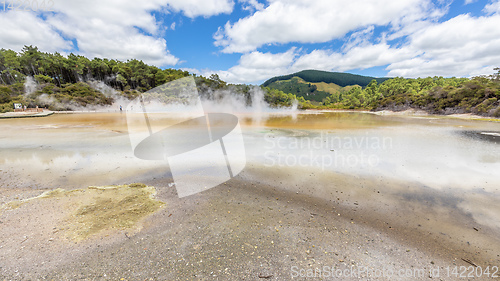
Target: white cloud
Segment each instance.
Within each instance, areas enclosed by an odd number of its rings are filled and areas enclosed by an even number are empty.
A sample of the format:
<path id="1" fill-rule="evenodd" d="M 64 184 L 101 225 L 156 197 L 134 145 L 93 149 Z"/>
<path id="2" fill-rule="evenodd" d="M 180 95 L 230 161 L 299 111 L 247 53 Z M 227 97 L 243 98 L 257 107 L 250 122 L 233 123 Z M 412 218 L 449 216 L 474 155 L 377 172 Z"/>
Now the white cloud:
<path id="1" fill-rule="evenodd" d="M 206 70 L 202 71 L 202 75 L 207 76 L 213 73 L 217 73 L 222 80 L 232 83 L 255 83 L 269 78 L 276 75 L 287 73 L 289 70 L 291 65 L 294 61 L 298 53 L 296 48 L 292 48 L 286 52 L 275 54 L 258 52 L 258 51 L 253 52 L 240 56 L 239 64 L 225 71 L 216 71 Z"/>
<path id="2" fill-rule="evenodd" d="M 491 3 L 487 5 L 486 5 L 483 11 L 487 13 L 488 14 L 500 13 L 500 1 L 495 1 Z"/>
<path id="3" fill-rule="evenodd" d="M 472 17 L 468 15 L 460 15 L 442 23 L 437 23 L 410 36 L 410 44 L 404 48 L 410 50 L 421 50 L 422 54 L 411 59 L 396 61 L 389 65 L 389 75 L 411 77 L 440 75 L 445 76 L 468 76 L 482 74 L 491 74 L 493 67 L 500 65 L 500 29 L 496 28 L 500 25 L 500 15 L 495 15 L 488 17 Z"/>
<path id="4" fill-rule="evenodd" d="M 169 10 L 173 10 L 175 12 L 183 12 L 187 17 L 194 18 L 200 16 L 208 17 L 224 13 L 228 14 L 231 13 L 234 7 L 234 2 L 231 0 L 163 0 L 162 5 L 167 5 Z M 143 1 L 135 1 L 140 4 Z"/>
<path id="5" fill-rule="evenodd" d="M 239 0 L 240 3 L 245 4 L 247 4 L 242 6 L 243 10 L 252 11 L 252 12 L 255 10 L 259 11 L 264 9 L 264 4 L 261 3 L 256 0 Z"/>
<path id="6" fill-rule="evenodd" d="M 223 13 L 230 13 L 234 5 L 233 0 L 153 0 L 147 1 L 125 0 L 112 0 L 108 1 L 88 0 L 86 1 L 59 1 L 53 6 L 55 13 L 45 14 L 47 20 L 42 20 L 33 13 L 13 11 L 2 14 L 0 18 L 0 40 L 3 48 L 10 48 L 18 51 L 26 44 L 32 44 L 38 46 L 43 50 L 52 51 L 59 51 L 72 48 L 72 39 L 78 44 L 78 53 L 90 57 L 103 57 L 123 60 L 135 58 L 156 66 L 176 65 L 180 60 L 168 52 L 166 41 L 162 36 L 165 28 L 161 28 L 151 11 L 159 11 L 164 13 L 177 12 L 192 18 L 200 16 L 207 17 Z M 171 29 L 176 28 L 173 23 Z"/>
<path id="7" fill-rule="evenodd" d="M 233 24 L 229 22 L 214 35 L 215 45 L 223 48 L 223 52 L 230 53 L 239 52 L 246 53 L 268 44 L 283 44 L 291 42 L 308 43 L 326 42 L 343 37 L 346 33 L 371 25 L 379 25 L 384 26 L 392 23 L 399 24 L 401 20 L 412 15 L 419 15 L 426 16 L 427 14 L 418 11 L 429 8 L 430 0 L 382 0 L 378 1 L 370 0 L 353 0 L 349 1 L 337 0 L 318 0 L 314 1 L 302 0 L 268 0 L 269 4 L 266 8 L 238 21 Z"/>
<path id="8" fill-rule="evenodd" d="M 199 70 L 200 69 L 192 68 L 181 68 L 182 71 L 189 71 L 187 72 L 192 73 L 198 75 L 203 75 L 204 72 Z"/>
<path id="9" fill-rule="evenodd" d="M 232 23 L 228 22 L 214 36 L 215 44 L 227 53 L 242 53 L 238 64 L 224 71 L 203 70 L 198 72 L 206 75 L 215 72 L 223 79 L 233 83 L 259 82 L 276 75 L 286 74 L 306 69 L 317 69 L 333 71 L 346 71 L 386 65 L 389 75 L 411 77 L 435 75 L 452 76 L 466 76 L 491 73 L 493 67 L 500 66 L 500 1 L 490 1 L 483 10 L 485 16 L 475 17 L 468 14 L 459 15 L 444 22 L 438 22 L 448 12 L 450 1 L 412 0 L 349 0 L 266 0 L 238 0 L 239 5 L 253 13 Z M 176 65 L 181 61 L 167 50 L 167 42 L 163 36 L 167 26 L 163 27 L 151 12 L 170 13 L 181 13 L 191 18 L 204 17 L 233 12 L 235 0 L 152 0 L 146 1 L 124 0 L 88 1 L 59 1 L 54 5 L 55 13 L 44 14 L 45 20 L 33 13 L 12 11 L 0 13 L 0 47 L 19 51 L 25 45 L 35 45 L 45 52 L 71 50 L 74 40 L 78 45 L 79 53 L 91 57 L 105 57 L 123 60 L 136 58 L 157 66 Z M 281 53 L 262 51 L 260 47 L 275 44 L 289 44 L 293 47 Z M 316 43 L 331 42 L 337 39 L 343 44 L 337 50 L 325 44 L 300 48 L 300 43 Z M 172 31 L 176 28 L 175 22 L 168 25 Z"/>
<path id="10" fill-rule="evenodd" d="M 301 56 L 294 64 L 292 69 L 297 70 L 312 68 L 331 71 L 348 71 L 354 69 L 365 69 L 377 66 L 381 66 L 389 64 L 395 61 L 399 61 L 410 58 L 416 55 L 416 52 L 406 48 L 393 48 L 385 43 L 355 47 L 344 53 L 339 53 L 330 51 L 316 50 L 308 54 Z"/>
<path id="11" fill-rule="evenodd" d="M 243 54 L 238 64 L 226 71 L 218 71 L 219 75 L 231 82 L 246 83 L 250 82 L 254 83 L 262 81 L 277 75 L 287 74 L 306 69 L 315 69 L 331 71 L 347 71 L 374 67 L 387 66 L 388 76 L 423 77 L 439 75 L 447 77 L 452 76 L 465 77 L 492 73 L 494 67 L 500 66 L 500 28 L 500 14 L 496 11 L 499 1 L 484 6 L 487 16 L 475 17 L 468 14 L 462 14 L 443 22 L 437 21 L 447 13 L 449 2 L 437 10 L 431 9 L 428 3 L 418 15 L 408 15 L 391 22 L 392 29 L 388 30 L 378 38 L 374 38 L 374 25 L 368 25 L 351 33 L 348 37 L 343 36 L 344 43 L 339 50 L 323 48 L 306 52 L 301 49 L 293 48 L 284 53 L 273 54 L 256 51 Z M 222 33 L 236 26 L 236 24 L 232 26 L 228 25 L 216 35 L 219 43 L 229 38 Z M 233 41 L 226 41 L 226 48 L 237 48 Z M 279 42 L 280 37 L 276 37 L 272 42 Z M 393 39 L 399 39 L 397 44 Z M 309 29 L 316 29 L 314 25 Z"/>
<path id="12" fill-rule="evenodd" d="M 428 1 L 424 1 L 420 3 L 419 9 L 415 9 L 408 13 L 396 19 L 391 22 L 391 28 L 389 33 L 386 40 L 392 40 L 410 35 L 420 30 L 425 29 L 429 25 L 436 22 L 441 18 L 448 13 L 452 1 L 448 0 L 440 0 L 438 4 Z"/>
<path id="13" fill-rule="evenodd" d="M 487 43 L 489 39 L 496 39 L 500 34 L 500 30 L 497 26 L 500 20 L 500 16 L 484 17 L 475 18 L 468 15 L 459 15 L 445 22 L 435 24 L 415 33 L 410 36 L 412 45 L 417 48 L 424 49 L 427 51 L 437 50 L 438 51 L 452 51 L 471 42 L 481 41 L 482 42 Z"/>
<path id="14" fill-rule="evenodd" d="M 38 47 L 41 51 L 50 52 L 58 51 L 71 48 L 71 43 L 64 40 L 53 28 L 53 27 L 31 13 L 22 11 L 9 11 L 0 13 L 0 40 L 1 44 L 0 48 L 11 49 L 19 51 L 26 45 L 33 45 Z"/>
<path id="15" fill-rule="evenodd" d="M 344 41 L 347 41 L 343 44 L 342 49 L 347 50 L 348 50 L 356 46 L 364 45 L 369 44 L 369 41 L 373 35 L 374 31 L 374 26 L 372 25 L 360 31 L 354 32 Z"/>
<path id="16" fill-rule="evenodd" d="M 68 38 L 75 38 L 78 45 L 79 53 L 91 58 L 96 57 L 104 57 L 125 60 L 134 58 L 142 60 L 147 63 L 160 66 L 165 65 L 175 65 L 179 59 L 168 52 L 165 39 L 158 36 L 159 29 L 154 17 L 150 14 L 151 10 L 161 9 L 160 3 L 151 1 L 147 2 L 126 1 L 121 2 L 89 0 L 84 2 L 62 1 L 55 8 L 58 13 L 48 18 L 47 22 L 53 26 Z M 146 33 L 141 33 L 138 29 L 142 30 Z"/>
<path id="17" fill-rule="evenodd" d="M 314 50 L 308 53 L 303 53 L 301 49 L 291 48 L 287 52 L 274 54 L 255 51 L 242 56 L 237 65 L 225 71 L 208 71 L 205 73 L 218 73 L 223 80 L 233 83 L 259 83 L 274 76 L 292 73 L 307 69 L 311 69 L 342 72 L 354 69 L 363 69 L 390 64 L 395 61 L 403 61 L 409 59 L 418 55 L 419 53 L 408 48 L 394 48 L 385 43 L 369 44 L 363 46 L 357 46 L 344 53 L 337 52 L 330 50 Z"/>

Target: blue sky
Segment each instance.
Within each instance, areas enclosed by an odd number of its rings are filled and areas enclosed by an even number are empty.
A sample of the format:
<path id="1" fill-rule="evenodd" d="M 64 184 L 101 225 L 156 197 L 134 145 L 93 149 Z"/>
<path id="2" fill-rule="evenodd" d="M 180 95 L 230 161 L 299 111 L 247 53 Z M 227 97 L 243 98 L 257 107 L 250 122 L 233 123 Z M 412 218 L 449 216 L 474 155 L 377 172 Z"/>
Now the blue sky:
<path id="1" fill-rule="evenodd" d="M 492 74 L 500 62 L 500 0 L 348 0 L 155 0 L 145 1 L 127 0 L 99 1 L 95 0 L 81 1 L 48 0 L 52 5 L 53 11 L 21 11 L 0 7 L 0 48 L 20 51 L 24 45 L 35 45 L 45 52 L 77 53 L 89 57 L 103 57 L 124 60 L 136 58 L 163 68 L 178 68 L 206 76 L 216 73 L 227 82 L 259 84 L 271 77 L 308 69 L 347 72 L 381 77 L 385 76 L 424 77 L 428 76 L 463 77 Z"/>

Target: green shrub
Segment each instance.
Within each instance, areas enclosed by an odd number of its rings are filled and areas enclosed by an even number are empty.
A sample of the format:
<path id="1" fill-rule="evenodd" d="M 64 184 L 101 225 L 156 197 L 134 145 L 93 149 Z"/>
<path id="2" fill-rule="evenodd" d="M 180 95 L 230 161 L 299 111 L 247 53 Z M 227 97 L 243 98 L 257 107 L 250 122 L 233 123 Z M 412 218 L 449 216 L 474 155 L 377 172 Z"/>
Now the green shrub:
<path id="1" fill-rule="evenodd" d="M 500 106 L 499 106 L 494 110 L 493 115 L 495 117 L 500 118 Z"/>
<path id="2" fill-rule="evenodd" d="M 495 98 L 490 98 L 485 100 L 474 108 L 474 112 L 479 113 L 486 113 L 492 109 L 497 101 L 497 99 Z"/>
<path id="3" fill-rule="evenodd" d="M 6 104 L 0 104 L 0 113 L 11 112 L 13 111 L 13 104 L 9 103 L 4 103 Z"/>
<path id="4" fill-rule="evenodd" d="M 11 96 L 12 90 L 9 88 L 5 86 L 0 86 L 0 103 L 9 103 L 11 100 Z"/>
<path id="5" fill-rule="evenodd" d="M 53 83 L 53 79 L 51 77 L 41 74 L 37 74 L 39 75 L 35 75 L 34 77 L 37 82 L 41 84 L 42 83 Z"/>

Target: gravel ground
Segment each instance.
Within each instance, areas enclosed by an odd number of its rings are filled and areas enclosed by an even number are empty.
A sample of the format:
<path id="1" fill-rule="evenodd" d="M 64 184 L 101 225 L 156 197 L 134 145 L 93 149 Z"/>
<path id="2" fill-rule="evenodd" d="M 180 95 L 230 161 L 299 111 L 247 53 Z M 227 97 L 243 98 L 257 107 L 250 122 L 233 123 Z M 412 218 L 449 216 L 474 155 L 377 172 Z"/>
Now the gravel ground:
<path id="1" fill-rule="evenodd" d="M 444 212 L 435 204 L 431 206 L 419 201 L 397 201 L 405 197 L 388 182 L 374 183 L 373 179 L 350 178 L 344 175 L 335 175 L 335 179 L 317 175 L 301 182 L 290 176 L 289 171 L 269 171 L 250 166 L 241 174 L 227 183 L 198 194 L 179 200 L 169 178 L 157 179 L 146 183 L 157 188 L 157 198 L 167 204 L 132 229 L 110 231 L 79 242 L 68 240 L 60 226 L 69 210 L 55 201 L 31 201 L 13 210 L 0 210 L 0 280 L 291 280 L 301 280 L 314 276 L 314 280 L 330 280 L 336 277 L 345 280 L 387 280 L 390 276 L 394 280 L 456 280 L 458 276 L 448 275 L 447 270 L 462 266 L 467 267 L 472 263 L 482 268 L 500 265 L 498 237 L 493 230 L 476 228 L 466 214 Z M 39 195 L 41 190 L 12 188 L 0 188 L 1 203 Z M 440 194 L 430 194 L 438 201 Z"/>

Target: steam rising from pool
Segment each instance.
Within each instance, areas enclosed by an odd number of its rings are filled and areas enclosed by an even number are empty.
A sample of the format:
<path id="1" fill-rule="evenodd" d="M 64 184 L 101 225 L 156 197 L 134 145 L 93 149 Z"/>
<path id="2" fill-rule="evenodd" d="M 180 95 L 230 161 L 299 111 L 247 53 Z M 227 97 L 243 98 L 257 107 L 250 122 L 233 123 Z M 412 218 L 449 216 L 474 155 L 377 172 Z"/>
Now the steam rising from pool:
<path id="1" fill-rule="evenodd" d="M 249 89 L 250 97 L 250 101 L 248 101 L 245 95 L 232 88 L 212 91 L 210 88 L 207 94 L 200 96 L 205 112 L 235 113 L 251 113 L 256 120 L 262 121 L 263 117 L 262 113 L 269 113 L 292 114 L 297 112 L 298 107 L 298 103 L 295 99 L 291 107 L 271 107 L 264 99 L 265 94 L 261 87 L 257 86 L 253 86 Z M 108 85 L 104 81 L 96 80 L 87 80 L 86 83 L 92 88 L 103 94 L 107 97 L 113 99 L 113 104 L 104 106 L 98 105 L 88 105 L 83 107 L 73 102 L 61 103 L 52 96 L 47 94 L 41 94 L 35 100 L 41 104 L 53 105 L 56 108 L 67 108 L 73 111 L 92 112 L 115 112 L 119 111 L 120 105 L 124 110 L 131 101 L 124 97 L 117 91 Z M 155 105 L 153 100 L 151 108 L 157 108 L 157 112 L 172 112 L 179 113 L 184 111 L 187 113 L 191 112 L 197 105 L 181 103 L 170 103 L 172 104 L 158 103 Z M 32 77 L 28 76 L 25 81 L 24 86 L 26 96 L 30 95 L 36 91 L 39 85 Z M 140 109 L 136 107 L 128 110 L 140 112 Z"/>
<path id="2" fill-rule="evenodd" d="M 28 76 L 27 76 L 25 80 L 24 85 L 25 95 L 29 95 L 35 92 L 37 84 L 33 78 L 34 77 Z"/>

